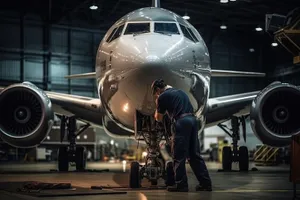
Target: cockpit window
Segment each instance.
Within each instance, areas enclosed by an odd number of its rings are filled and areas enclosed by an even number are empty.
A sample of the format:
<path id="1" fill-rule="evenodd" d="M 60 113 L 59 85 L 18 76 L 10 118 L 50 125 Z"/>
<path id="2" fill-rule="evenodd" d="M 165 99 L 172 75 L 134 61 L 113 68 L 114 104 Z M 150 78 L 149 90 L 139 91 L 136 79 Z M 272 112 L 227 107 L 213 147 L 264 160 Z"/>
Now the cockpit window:
<path id="1" fill-rule="evenodd" d="M 137 34 L 146 33 L 150 32 L 150 23 L 128 23 L 126 29 L 124 33 L 124 35 L 133 34 Z"/>
<path id="2" fill-rule="evenodd" d="M 114 28 L 114 29 L 109 36 L 106 41 L 107 42 L 109 42 L 117 30 L 119 28 L 118 27 Z"/>
<path id="3" fill-rule="evenodd" d="M 120 26 L 117 30 L 113 36 L 110 41 L 112 41 L 118 38 L 119 37 L 120 37 L 124 27 L 124 24 Z"/>
<path id="4" fill-rule="evenodd" d="M 189 32 L 188 28 L 180 24 L 180 27 L 185 37 L 189 39 L 194 42 L 198 42 L 198 41 L 195 36 L 192 32 L 191 29 Z"/>
<path id="5" fill-rule="evenodd" d="M 156 22 L 154 25 L 154 32 L 158 33 L 169 34 L 180 34 L 176 24 L 174 23 L 160 23 Z"/>
<path id="6" fill-rule="evenodd" d="M 192 36 L 195 42 L 199 42 L 199 41 L 192 30 L 189 28 L 187 28 L 190 33 Z"/>
<path id="7" fill-rule="evenodd" d="M 120 26 L 115 28 L 111 33 L 107 40 L 106 41 L 106 42 L 110 42 L 118 38 L 119 37 L 120 37 L 124 27 L 124 24 Z"/>

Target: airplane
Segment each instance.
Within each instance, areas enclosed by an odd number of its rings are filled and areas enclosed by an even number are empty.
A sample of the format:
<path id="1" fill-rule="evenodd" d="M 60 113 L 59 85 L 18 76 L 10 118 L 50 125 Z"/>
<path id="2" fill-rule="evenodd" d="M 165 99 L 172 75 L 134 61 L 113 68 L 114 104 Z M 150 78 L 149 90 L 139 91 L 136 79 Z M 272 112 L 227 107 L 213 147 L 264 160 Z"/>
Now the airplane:
<path id="1" fill-rule="evenodd" d="M 160 78 L 164 79 L 167 84 L 185 91 L 188 95 L 194 108 L 194 113 L 198 120 L 200 134 L 205 128 L 217 125 L 226 130 L 221 124 L 226 121 L 231 120 L 231 129 L 226 131 L 233 139 L 232 147 L 223 147 L 223 170 L 230 170 L 232 162 L 239 162 L 240 170 L 247 171 L 249 166 L 248 151 L 246 147 L 238 147 L 241 125 L 245 136 L 245 117 L 250 116 L 251 125 L 254 133 L 264 144 L 277 147 L 289 145 L 292 136 L 299 133 L 297 118 L 300 108 L 296 102 L 300 99 L 300 92 L 298 87 L 287 83 L 275 82 L 267 86 L 263 90 L 213 98 L 209 98 L 210 90 L 210 80 L 214 77 L 265 77 L 264 73 L 223 70 L 211 70 L 209 51 L 203 39 L 197 30 L 189 22 L 173 12 L 160 7 L 160 1 L 154 0 L 152 7 L 141 8 L 130 12 L 114 23 L 104 36 L 97 51 L 95 68 L 95 72 L 67 76 L 68 79 L 88 78 L 95 79 L 97 84 L 98 98 L 93 98 L 42 90 L 30 82 L 25 82 L 11 85 L 5 88 L 0 88 L 0 134 L 3 141 L 15 147 L 24 148 L 34 147 L 40 144 L 46 137 L 51 129 L 54 119 L 54 114 L 61 118 L 61 141 L 66 136 L 70 144 L 59 148 L 58 157 L 58 171 L 68 171 L 69 162 L 76 162 L 76 170 L 84 170 L 86 165 L 86 155 L 83 147 L 76 146 L 76 137 L 90 126 L 102 127 L 107 134 L 114 137 L 131 138 L 144 141 L 147 146 L 148 155 L 143 166 L 136 162 L 131 163 L 130 187 L 139 187 L 141 178 L 146 178 L 155 186 L 159 178 L 164 178 L 171 166 L 166 164 L 159 151 L 159 144 L 163 139 L 167 140 L 169 132 L 167 119 L 161 124 L 154 120 L 155 105 L 150 87 L 153 80 Z M 87 124 L 77 129 L 76 124 L 77 119 Z"/>

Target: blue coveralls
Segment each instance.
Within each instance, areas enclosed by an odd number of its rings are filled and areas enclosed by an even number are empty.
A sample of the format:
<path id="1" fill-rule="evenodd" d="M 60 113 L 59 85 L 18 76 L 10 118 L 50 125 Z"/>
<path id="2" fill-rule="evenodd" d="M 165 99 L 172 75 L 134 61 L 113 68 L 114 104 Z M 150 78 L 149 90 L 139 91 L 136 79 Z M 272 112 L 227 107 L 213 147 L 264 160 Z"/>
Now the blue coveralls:
<path id="1" fill-rule="evenodd" d="M 200 147 L 198 137 L 197 122 L 195 116 L 191 115 L 182 116 L 182 114 L 193 113 L 193 108 L 191 104 L 187 95 L 183 91 L 173 88 L 169 88 L 162 93 L 158 98 L 157 105 L 157 111 L 162 114 L 167 112 L 172 121 L 175 121 L 173 133 L 172 154 L 174 162 L 174 170 L 175 182 L 177 185 L 177 187 L 188 187 L 188 182 L 185 165 L 186 159 L 189 159 L 189 163 L 197 179 L 202 186 L 211 186 L 211 180 L 205 163 L 203 159 L 200 155 Z"/>

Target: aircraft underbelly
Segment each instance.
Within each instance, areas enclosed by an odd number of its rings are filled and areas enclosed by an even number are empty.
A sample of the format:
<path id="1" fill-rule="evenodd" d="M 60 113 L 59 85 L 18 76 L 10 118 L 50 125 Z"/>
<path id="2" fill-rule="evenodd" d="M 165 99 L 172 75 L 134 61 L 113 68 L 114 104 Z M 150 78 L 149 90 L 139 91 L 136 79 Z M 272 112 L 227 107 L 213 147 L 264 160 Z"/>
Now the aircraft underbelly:
<path id="1" fill-rule="evenodd" d="M 165 80 L 166 84 L 171 85 L 172 87 L 181 89 L 187 93 L 196 112 L 203 105 L 199 105 L 200 100 L 191 93 L 191 87 L 195 84 L 191 78 L 175 71 L 170 70 L 170 68 L 163 66 L 146 66 L 131 70 L 125 74 L 114 74 L 115 78 L 109 81 L 104 81 L 102 94 L 102 97 L 106 106 L 110 116 L 116 123 L 132 130 L 134 126 L 134 121 L 135 111 L 137 110 L 146 115 L 153 115 L 156 107 L 151 91 L 151 85 L 153 81 L 158 78 L 161 78 Z M 207 99 L 203 96 L 199 99 Z M 198 89 L 203 90 L 203 88 L 198 88 Z M 203 94 L 203 92 L 198 93 Z M 204 104 L 205 102 L 200 103 Z"/>

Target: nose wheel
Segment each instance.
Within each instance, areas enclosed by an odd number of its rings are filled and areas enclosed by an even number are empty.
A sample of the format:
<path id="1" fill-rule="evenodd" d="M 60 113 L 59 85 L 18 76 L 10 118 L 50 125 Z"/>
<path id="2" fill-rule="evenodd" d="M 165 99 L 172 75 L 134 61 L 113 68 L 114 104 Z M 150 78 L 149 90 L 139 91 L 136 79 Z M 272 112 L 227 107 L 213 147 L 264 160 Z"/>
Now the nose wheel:
<path id="1" fill-rule="evenodd" d="M 137 140 L 144 140 L 147 146 L 146 150 L 148 155 L 145 158 L 145 163 L 143 166 L 136 162 L 131 163 L 129 179 L 129 186 L 132 188 L 137 188 L 141 187 L 141 180 L 144 178 L 148 179 L 152 186 L 157 186 L 159 178 L 165 179 L 166 183 L 167 181 L 168 175 L 167 171 L 171 169 L 165 168 L 166 164 L 160 152 L 160 148 L 159 143 L 164 139 L 168 144 L 169 138 L 169 134 L 166 128 L 165 123 L 159 123 L 154 120 L 153 116 L 147 116 L 140 113 L 136 110 L 135 121 L 136 122 L 135 129 L 135 136 Z"/>
<path id="2" fill-rule="evenodd" d="M 232 138 L 232 148 L 231 146 L 227 146 L 223 147 L 222 152 L 222 166 L 224 171 L 231 171 L 232 169 L 232 163 L 239 163 L 239 170 L 242 171 L 248 171 L 249 167 L 249 157 L 248 148 L 245 146 L 238 146 L 238 142 L 240 139 L 240 124 L 242 124 L 243 133 L 243 137 L 246 143 L 246 130 L 245 117 L 239 117 L 241 118 L 235 117 L 235 116 L 231 118 L 231 127 L 233 128 L 229 129 L 226 125 L 220 124 L 218 125 L 224 132 Z"/>
<path id="3" fill-rule="evenodd" d="M 87 159 L 85 147 L 81 146 L 77 146 L 76 143 L 76 138 L 90 126 L 91 125 L 87 124 L 83 126 L 76 132 L 77 129 L 76 124 L 76 119 L 74 116 L 70 117 L 61 116 L 61 125 L 60 129 L 61 133 L 61 142 L 62 142 L 65 136 L 65 130 L 67 130 L 67 137 L 70 144 L 67 146 L 61 146 L 58 151 L 58 171 L 63 172 L 67 172 L 69 169 L 69 164 L 70 162 L 75 163 L 77 172 L 78 171 L 84 171 L 86 167 L 86 157 Z"/>
<path id="4" fill-rule="evenodd" d="M 138 162 L 132 162 L 130 168 L 129 185 L 130 188 L 140 188 L 141 186 L 140 170 L 140 166 Z"/>
<path id="5" fill-rule="evenodd" d="M 130 167 L 129 182 L 129 187 L 132 188 L 138 188 L 142 187 L 141 183 L 143 178 L 144 178 L 148 179 L 151 184 L 151 186 L 157 186 L 158 184 L 158 180 L 162 177 L 165 181 L 166 185 L 172 185 L 176 182 L 174 180 L 173 169 L 173 165 L 167 165 L 166 169 L 160 164 L 151 164 L 147 163 L 143 166 L 141 165 L 137 162 L 132 162 Z M 165 161 L 161 160 L 161 164 Z"/>

